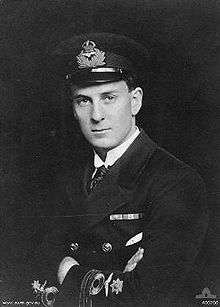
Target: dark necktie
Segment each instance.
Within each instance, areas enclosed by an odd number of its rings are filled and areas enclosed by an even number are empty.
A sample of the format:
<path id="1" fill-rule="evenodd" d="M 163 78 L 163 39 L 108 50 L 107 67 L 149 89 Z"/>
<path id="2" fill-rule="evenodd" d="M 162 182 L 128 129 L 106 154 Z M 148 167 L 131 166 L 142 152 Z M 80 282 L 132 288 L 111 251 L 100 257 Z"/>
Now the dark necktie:
<path id="1" fill-rule="evenodd" d="M 102 166 L 98 168 L 96 172 L 89 185 L 89 191 L 93 191 L 93 190 L 105 176 L 107 174 L 108 170 L 103 164 Z"/>

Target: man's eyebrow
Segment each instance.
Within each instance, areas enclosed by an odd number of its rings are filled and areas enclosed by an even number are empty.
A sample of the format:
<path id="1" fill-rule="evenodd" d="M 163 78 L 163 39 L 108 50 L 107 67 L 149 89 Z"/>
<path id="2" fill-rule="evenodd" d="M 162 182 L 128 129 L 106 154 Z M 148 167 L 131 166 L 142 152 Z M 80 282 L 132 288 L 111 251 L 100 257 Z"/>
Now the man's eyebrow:
<path id="1" fill-rule="evenodd" d="M 73 99 L 83 98 L 92 99 L 90 97 L 82 94 L 73 94 Z"/>
<path id="2" fill-rule="evenodd" d="M 116 89 L 112 89 L 114 90 L 110 90 L 102 92 L 101 95 L 105 95 L 112 94 L 120 92 L 120 90 Z"/>
<path id="3" fill-rule="evenodd" d="M 121 91 L 117 89 L 111 89 L 113 90 L 109 90 L 99 93 L 99 95 L 107 95 L 111 94 L 118 93 Z M 92 98 L 88 96 L 83 94 L 73 94 L 73 99 L 84 98 L 90 99 Z"/>

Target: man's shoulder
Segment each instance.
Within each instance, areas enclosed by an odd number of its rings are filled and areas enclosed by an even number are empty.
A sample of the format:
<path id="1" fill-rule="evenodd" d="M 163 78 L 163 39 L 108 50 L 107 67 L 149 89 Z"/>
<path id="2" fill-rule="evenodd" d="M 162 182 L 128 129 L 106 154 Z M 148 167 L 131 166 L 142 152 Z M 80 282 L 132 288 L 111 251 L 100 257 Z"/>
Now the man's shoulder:
<path id="1" fill-rule="evenodd" d="M 191 166 L 174 155 L 162 147 L 152 140 L 145 132 L 142 137 L 141 144 L 141 151 L 147 153 L 142 161 L 142 175 L 146 177 L 147 179 L 155 182 L 155 187 L 165 183 L 168 185 L 174 185 L 178 183 L 196 185 L 202 187 L 202 189 L 205 189 L 203 180 L 198 171 Z"/>
<path id="2" fill-rule="evenodd" d="M 153 140 L 151 138 L 145 131 L 141 130 L 140 134 L 133 144 L 133 149 L 131 145 L 131 155 L 126 157 L 129 159 L 136 158 L 136 160 L 141 160 L 142 163 L 147 165 L 148 167 L 160 170 L 164 173 L 164 170 L 179 170 L 183 172 L 197 173 L 195 169 L 194 169 L 189 165 L 185 162 L 181 160 L 173 154 L 168 151 L 164 148 L 159 145 Z"/>
<path id="3" fill-rule="evenodd" d="M 144 183 L 154 182 L 156 187 L 160 185 L 160 183 L 166 183 L 171 185 L 181 181 L 184 177 L 188 178 L 188 182 L 200 182 L 202 185 L 202 180 L 200 176 L 195 169 L 194 169 L 186 163 L 177 158 L 177 157 L 161 147 L 155 142 L 142 130 L 137 138 L 130 147 L 130 149 L 126 152 L 121 160 L 120 171 L 120 181 L 132 184 L 132 182 L 140 182 Z"/>
<path id="4" fill-rule="evenodd" d="M 170 171 L 174 170 L 186 173 L 197 174 L 199 177 L 199 175 L 195 169 L 184 161 L 180 159 L 172 153 L 167 150 L 158 144 L 153 140 L 143 131 L 141 136 L 142 136 L 140 140 L 141 148 L 142 146 L 141 150 L 146 152 L 150 152 L 150 157 L 143 162 L 147 162 L 149 167 L 152 167 L 161 171 L 164 172 L 164 170 Z"/>
<path id="5" fill-rule="evenodd" d="M 202 179 L 200 175 L 197 170 L 190 165 L 165 149 L 159 146 L 158 145 L 152 156 L 149 165 L 149 167 L 154 168 L 160 176 L 170 174 L 170 176 L 180 177 L 188 175 L 194 178 Z"/>

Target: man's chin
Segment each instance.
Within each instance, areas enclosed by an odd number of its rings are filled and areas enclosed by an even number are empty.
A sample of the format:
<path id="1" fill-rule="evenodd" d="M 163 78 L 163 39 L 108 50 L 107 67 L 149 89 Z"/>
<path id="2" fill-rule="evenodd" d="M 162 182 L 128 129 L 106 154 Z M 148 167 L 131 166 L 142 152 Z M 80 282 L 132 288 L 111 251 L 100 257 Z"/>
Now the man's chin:
<path id="1" fill-rule="evenodd" d="M 103 150 L 103 151 L 107 151 L 115 147 L 113 143 L 102 140 L 98 140 L 97 142 L 97 140 L 89 143 L 96 149 Z"/>

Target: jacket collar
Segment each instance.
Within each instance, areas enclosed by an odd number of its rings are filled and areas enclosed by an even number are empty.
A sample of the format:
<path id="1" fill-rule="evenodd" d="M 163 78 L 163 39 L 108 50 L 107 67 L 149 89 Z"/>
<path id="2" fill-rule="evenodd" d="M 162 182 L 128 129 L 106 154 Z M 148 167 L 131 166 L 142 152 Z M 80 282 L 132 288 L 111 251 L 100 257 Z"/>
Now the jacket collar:
<path id="1" fill-rule="evenodd" d="M 118 162 L 118 166 L 120 169 L 118 179 L 118 184 L 122 187 L 129 190 L 136 186 L 138 178 L 139 178 L 144 168 L 146 167 L 151 156 L 157 146 L 142 129 L 141 132 L 134 142 L 131 145 L 127 151 L 121 158 Z"/>

